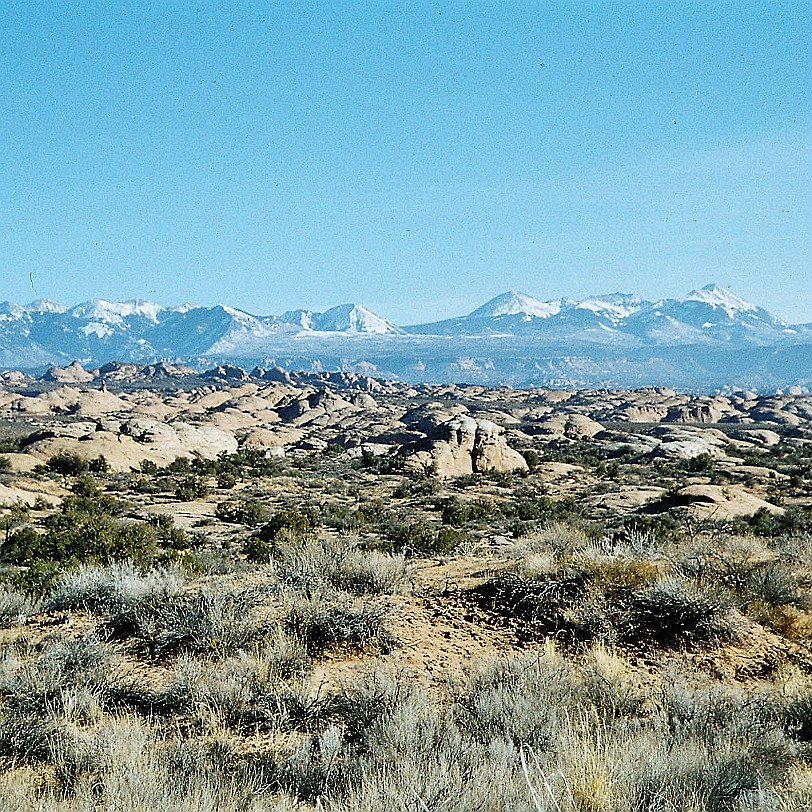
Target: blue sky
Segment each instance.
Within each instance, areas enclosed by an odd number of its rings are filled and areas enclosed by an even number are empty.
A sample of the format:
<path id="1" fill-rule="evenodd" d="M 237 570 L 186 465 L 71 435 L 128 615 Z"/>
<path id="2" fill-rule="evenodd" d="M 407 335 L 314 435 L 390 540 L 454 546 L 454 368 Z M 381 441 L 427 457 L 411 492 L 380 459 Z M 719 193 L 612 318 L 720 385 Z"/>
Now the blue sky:
<path id="1" fill-rule="evenodd" d="M 544 299 L 625 290 L 650 298 L 677 296 L 713 280 L 793 321 L 812 321 L 812 11 L 803 3 L 553 3 L 283 3 L 66 3 L 6 0 L 0 10 L 0 230 L 0 299 L 26 301 L 40 295 L 69 305 L 93 296 L 229 304 L 262 314 L 360 301 L 394 322 L 409 323 L 467 312 L 497 293 L 514 288 Z"/>

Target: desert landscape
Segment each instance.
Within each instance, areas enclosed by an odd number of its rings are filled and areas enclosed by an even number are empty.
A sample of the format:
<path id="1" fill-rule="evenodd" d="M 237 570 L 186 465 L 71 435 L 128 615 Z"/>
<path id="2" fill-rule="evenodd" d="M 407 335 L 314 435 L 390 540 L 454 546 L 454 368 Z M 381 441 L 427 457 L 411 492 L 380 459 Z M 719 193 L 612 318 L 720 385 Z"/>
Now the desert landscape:
<path id="1" fill-rule="evenodd" d="M 3 522 L 0 654 L 0 809 L 365 810 L 792 810 L 812 807 L 812 543 L 812 395 L 737 391 L 724 396 L 688 395 L 665 388 L 603 391 L 416 385 L 354 374 L 218 367 L 202 372 L 176 365 L 112 363 L 90 371 L 77 363 L 38 375 L 3 372 L 0 393 L 0 498 Z"/>

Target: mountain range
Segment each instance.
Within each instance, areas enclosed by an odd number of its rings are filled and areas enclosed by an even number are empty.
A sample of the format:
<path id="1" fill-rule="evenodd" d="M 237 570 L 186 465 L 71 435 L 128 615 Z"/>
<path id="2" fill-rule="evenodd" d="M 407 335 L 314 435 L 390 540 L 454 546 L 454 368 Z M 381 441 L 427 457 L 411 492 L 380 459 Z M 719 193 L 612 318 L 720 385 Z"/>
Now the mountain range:
<path id="1" fill-rule="evenodd" d="M 302 369 L 340 369 L 414 381 L 483 383 L 488 385 L 619 386 L 666 385 L 690 389 L 719 389 L 732 386 L 760 389 L 812 384 L 812 324 L 790 325 L 724 288 L 711 284 L 682 298 L 647 301 L 633 294 L 614 293 L 577 300 L 564 298 L 544 301 L 520 292 L 505 292 L 464 316 L 431 323 L 397 326 L 358 304 L 343 304 L 323 312 L 299 310 L 261 317 L 226 305 L 164 307 L 141 299 L 116 303 L 97 298 L 68 308 L 43 299 L 25 305 L 0 303 L 0 367 L 27 370 L 79 360 L 87 366 L 117 361 L 152 363 L 163 359 L 199 367 L 215 362 L 270 364 Z"/>

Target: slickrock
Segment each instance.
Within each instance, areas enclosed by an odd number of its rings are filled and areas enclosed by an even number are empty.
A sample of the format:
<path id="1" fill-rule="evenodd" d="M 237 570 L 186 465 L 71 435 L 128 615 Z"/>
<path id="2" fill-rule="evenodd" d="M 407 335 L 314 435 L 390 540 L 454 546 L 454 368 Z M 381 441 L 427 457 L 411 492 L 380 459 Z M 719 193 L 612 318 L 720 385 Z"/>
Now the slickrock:
<path id="1" fill-rule="evenodd" d="M 41 376 L 41 380 L 49 382 L 70 383 L 86 383 L 94 380 L 96 376 L 92 373 L 84 369 L 82 365 L 77 361 L 63 368 L 53 366 L 45 373 Z"/>
<path id="2" fill-rule="evenodd" d="M 774 514 L 782 514 L 785 510 L 747 492 L 741 487 L 733 485 L 722 486 L 697 484 L 684 487 L 677 491 L 675 501 L 679 504 L 687 505 L 699 518 L 717 520 L 727 520 L 741 516 L 751 515 L 762 508 Z"/>

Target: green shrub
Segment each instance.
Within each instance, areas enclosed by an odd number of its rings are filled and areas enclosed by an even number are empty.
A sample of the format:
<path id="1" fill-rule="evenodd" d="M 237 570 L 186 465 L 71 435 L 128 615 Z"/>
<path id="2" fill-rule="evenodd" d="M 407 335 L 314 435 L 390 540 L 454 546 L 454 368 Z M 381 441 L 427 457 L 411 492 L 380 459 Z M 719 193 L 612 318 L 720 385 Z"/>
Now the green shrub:
<path id="1" fill-rule="evenodd" d="M 189 538 L 184 530 L 175 526 L 173 517 L 168 514 L 149 514 L 146 518 L 146 523 L 151 527 L 155 529 L 157 540 L 160 544 L 173 550 L 187 550 L 191 546 Z"/>
<path id="2" fill-rule="evenodd" d="M 259 563 L 269 563 L 274 551 L 274 546 L 270 543 L 261 539 L 256 534 L 246 539 L 242 545 L 242 552 L 249 561 Z"/>
<path id="3" fill-rule="evenodd" d="M 89 461 L 88 464 L 89 471 L 93 473 L 105 473 L 109 471 L 109 464 L 104 455 L 99 455 L 99 456 Z"/>
<path id="4" fill-rule="evenodd" d="M 209 492 L 208 487 L 200 477 L 194 476 L 185 476 L 175 489 L 175 496 L 178 501 L 187 502 L 205 498 Z"/>
<path id="5" fill-rule="evenodd" d="M 243 499 L 239 500 L 219 502 L 214 510 L 217 518 L 224 522 L 241 524 L 252 527 L 265 523 L 269 520 L 270 512 L 266 506 L 254 499 Z"/>
<path id="6" fill-rule="evenodd" d="M 436 507 L 441 510 L 442 524 L 460 527 L 473 522 L 486 521 L 492 517 L 496 511 L 493 504 L 482 499 L 472 502 L 463 502 L 456 495 L 436 502 Z"/>
<path id="7" fill-rule="evenodd" d="M 541 461 L 541 455 L 535 450 L 531 448 L 518 449 L 524 458 L 530 470 L 533 471 L 538 466 Z"/>
<path id="8" fill-rule="evenodd" d="M 46 470 L 67 476 L 76 476 L 87 473 L 90 468 L 88 461 L 75 453 L 65 452 L 61 452 L 51 456 L 46 462 L 45 465 Z"/>
<path id="9" fill-rule="evenodd" d="M 716 462 L 713 456 L 706 452 L 703 452 L 682 462 L 682 467 L 687 471 L 693 473 L 707 473 L 713 471 L 716 466 Z"/>
<path id="10" fill-rule="evenodd" d="M 237 483 L 237 478 L 234 474 L 228 473 L 220 473 L 217 478 L 217 488 L 223 490 L 228 490 L 234 488 Z"/>
<path id="11" fill-rule="evenodd" d="M 311 515 L 294 509 L 276 511 L 255 535 L 257 539 L 272 546 L 276 543 L 285 541 L 296 542 L 302 541 L 311 535 L 317 526 Z"/>
<path id="12" fill-rule="evenodd" d="M 435 478 L 422 475 L 408 480 L 404 480 L 394 489 L 393 494 L 394 498 L 402 499 L 404 498 L 430 496 L 438 492 L 440 486 L 438 482 Z"/>
<path id="13" fill-rule="evenodd" d="M 744 532 L 748 530 L 758 536 L 773 537 L 784 535 L 812 534 L 812 514 L 808 511 L 793 505 L 786 509 L 783 514 L 776 514 L 766 508 L 760 508 L 751 516 L 739 521 L 739 525 Z"/>
<path id="14" fill-rule="evenodd" d="M 77 496 L 88 497 L 96 497 L 100 495 L 101 491 L 95 479 L 88 473 L 84 473 L 77 476 L 71 487 L 71 492 Z"/>
<path id="15" fill-rule="evenodd" d="M 0 557 L 7 563 L 25 565 L 37 560 L 67 563 L 71 562 L 102 561 L 128 558 L 144 561 L 156 552 L 157 534 L 150 526 L 140 523 L 120 523 L 108 511 L 120 509 L 120 503 L 107 497 L 70 496 L 64 500 L 60 512 L 46 518 L 44 534 L 29 527 L 24 527 L 10 534 L 8 541 L 0 549 Z"/>
<path id="16" fill-rule="evenodd" d="M 671 513 L 664 513 L 656 515 L 637 514 L 623 518 L 622 530 L 614 536 L 619 540 L 627 540 L 634 536 L 647 535 L 656 542 L 661 543 L 676 539 L 680 533 L 681 527 L 680 521 Z"/>

